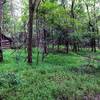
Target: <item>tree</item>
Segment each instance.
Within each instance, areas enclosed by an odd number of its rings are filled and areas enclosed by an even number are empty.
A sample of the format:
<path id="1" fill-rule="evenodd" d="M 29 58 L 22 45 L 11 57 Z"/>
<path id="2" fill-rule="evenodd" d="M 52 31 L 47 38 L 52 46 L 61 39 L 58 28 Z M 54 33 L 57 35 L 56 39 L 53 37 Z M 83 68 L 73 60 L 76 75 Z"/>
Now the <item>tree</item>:
<path id="1" fill-rule="evenodd" d="M 3 55 L 1 41 L 2 43 L 2 22 L 3 10 L 3 0 L 0 0 L 0 62 L 4 61 L 3 60 Z"/>
<path id="2" fill-rule="evenodd" d="M 30 63 L 31 65 L 32 61 L 32 40 L 33 26 L 33 19 L 35 12 L 39 5 L 41 0 L 36 0 L 32 1 L 34 0 L 29 0 L 29 21 L 28 25 L 29 23 L 28 28 L 28 32 L 29 32 L 28 36 L 29 34 L 28 39 L 28 63 Z"/>

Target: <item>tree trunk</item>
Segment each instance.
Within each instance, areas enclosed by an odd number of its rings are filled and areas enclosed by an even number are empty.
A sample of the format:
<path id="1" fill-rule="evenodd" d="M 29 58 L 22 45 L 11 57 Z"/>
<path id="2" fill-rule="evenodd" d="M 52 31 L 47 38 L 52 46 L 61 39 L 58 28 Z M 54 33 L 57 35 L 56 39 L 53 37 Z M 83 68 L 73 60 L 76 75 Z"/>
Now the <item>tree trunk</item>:
<path id="1" fill-rule="evenodd" d="M 1 42 L 2 40 L 1 27 L 0 28 L 0 62 L 4 61 L 3 60 L 3 55 Z"/>
<path id="2" fill-rule="evenodd" d="M 75 0 L 72 0 L 71 11 L 71 17 L 74 19 L 75 18 L 74 11 Z"/>
<path id="3" fill-rule="evenodd" d="M 96 42 L 95 38 L 91 38 L 91 50 L 92 52 L 96 52 Z"/>
<path id="4" fill-rule="evenodd" d="M 2 30 L 1 32 L 2 26 L 2 22 L 3 10 L 3 0 L 0 0 L 0 62 L 4 61 L 3 60 L 3 55 L 1 42 L 2 40 Z"/>
<path id="5" fill-rule="evenodd" d="M 31 65 L 32 61 L 32 39 L 33 25 L 33 15 L 32 4 L 32 0 L 29 0 L 29 19 L 28 32 L 29 32 L 28 36 L 29 34 L 28 39 L 28 63 L 30 63 Z"/>
<path id="6" fill-rule="evenodd" d="M 37 10 L 36 17 L 36 26 L 37 38 L 36 43 L 37 51 L 37 55 L 36 64 L 40 63 L 39 62 L 39 56 L 40 52 L 39 51 L 40 39 L 39 34 L 40 36 L 39 23 L 38 12 L 38 8 Z"/>
<path id="7" fill-rule="evenodd" d="M 34 0 L 34 3 L 33 0 L 29 0 L 29 17 L 28 30 L 29 33 L 28 36 L 29 34 L 28 39 L 28 49 L 27 47 L 28 51 L 28 63 L 31 64 L 32 64 L 32 39 L 33 25 L 33 17 L 35 13 L 35 12 L 37 9 L 39 5 L 41 0 Z"/>
<path id="8" fill-rule="evenodd" d="M 69 53 L 69 40 L 66 40 L 65 43 L 66 48 L 66 52 Z"/>

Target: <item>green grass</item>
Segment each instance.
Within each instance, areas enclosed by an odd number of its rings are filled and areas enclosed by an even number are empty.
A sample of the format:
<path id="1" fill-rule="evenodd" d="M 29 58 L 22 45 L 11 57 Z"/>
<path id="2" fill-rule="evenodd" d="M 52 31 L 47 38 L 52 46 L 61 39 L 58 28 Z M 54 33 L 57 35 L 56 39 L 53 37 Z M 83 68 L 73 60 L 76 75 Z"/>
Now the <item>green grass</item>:
<path id="1" fill-rule="evenodd" d="M 88 63 L 85 57 L 76 54 L 71 52 L 69 54 L 65 54 L 59 53 L 53 54 L 51 53 L 45 57 L 44 62 L 41 61 L 41 54 L 40 57 L 38 66 L 36 63 L 36 58 L 37 56 L 36 51 L 33 51 L 33 64 L 31 65 L 29 65 L 25 62 L 24 61 L 26 56 L 27 56 L 24 50 L 21 50 L 12 54 L 13 50 L 6 50 L 8 51 L 4 51 L 4 62 L 0 64 L 0 100 L 2 99 L 5 100 L 61 100 L 57 98 L 63 98 L 61 97 L 67 98 L 68 96 L 68 100 L 73 100 L 74 96 L 75 98 L 76 96 L 77 100 L 82 100 L 82 97 L 85 95 L 94 95 L 98 93 L 100 93 L 100 74 L 98 73 L 86 74 L 88 73 L 79 73 L 69 70 L 72 68 L 79 68 L 79 67 Z M 85 52 L 81 52 L 79 53 L 84 53 L 85 55 Z M 20 58 L 18 58 L 16 62 L 16 59 L 18 57 Z M 96 62 L 96 64 L 97 66 L 98 62 Z"/>

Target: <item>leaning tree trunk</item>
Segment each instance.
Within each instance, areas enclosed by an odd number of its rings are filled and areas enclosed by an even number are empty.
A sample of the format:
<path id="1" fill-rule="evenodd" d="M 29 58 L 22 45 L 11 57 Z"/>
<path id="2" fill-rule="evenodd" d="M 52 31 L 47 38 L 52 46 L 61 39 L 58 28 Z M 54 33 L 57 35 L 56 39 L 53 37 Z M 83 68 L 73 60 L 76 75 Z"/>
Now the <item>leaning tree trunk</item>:
<path id="1" fill-rule="evenodd" d="M 3 10 L 3 0 L 0 0 L 0 62 L 4 61 L 3 60 L 3 55 L 1 41 L 2 43 L 2 30 L 1 32 L 2 26 L 2 22 Z"/>

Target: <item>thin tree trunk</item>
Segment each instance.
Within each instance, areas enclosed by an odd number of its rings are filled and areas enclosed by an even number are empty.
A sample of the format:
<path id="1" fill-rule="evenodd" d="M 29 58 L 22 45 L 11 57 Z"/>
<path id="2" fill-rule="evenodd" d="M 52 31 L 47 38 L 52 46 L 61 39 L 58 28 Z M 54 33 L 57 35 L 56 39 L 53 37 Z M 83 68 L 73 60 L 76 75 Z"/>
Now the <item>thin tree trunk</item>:
<path id="1" fill-rule="evenodd" d="M 32 64 L 32 39 L 33 25 L 33 17 L 35 13 L 35 12 L 39 5 L 41 0 L 36 0 L 32 1 L 34 0 L 29 0 L 29 21 L 28 25 L 29 23 L 28 28 L 28 32 L 29 32 L 28 36 L 29 34 L 28 39 L 28 49 L 27 47 L 28 53 L 28 63 L 31 64 Z"/>
<path id="2" fill-rule="evenodd" d="M 32 29 L 33 23 L 33 15 L 32 4 L 32 0 L 29 0 L 29 19 L 28 32 L 29 32 L 28 36 L 29 34 L 28 39 L 28 63 L 30 63 L 31 65 L 32 61 L 32 37 L 33 27 Z"/>
<path id="3" fill-rule="evenodd" d="M 40 34 L 39 27 L 39 21 L 38 14 L 38 10 L 37 8 L 36 20 L 36 26 L 37 38 L 36 44 L 37 48 L 37 57 L 36 64 L 40 63 L 39 62 L 39 53 L 40 55 L 39 48 L 40 41 L 39 34 Z"/>
<path id="4" fill-rule="evenodd" d="M 1 26 L 0 28 L 0 62 L 4 61 L 3 60 L 3 56 L 2 47 L 2 42 L 1 44 L 2 40 L 2 36 L 1 31 Z"/>
<path id="5" fill-rule="evenodd" d="M 1 32 L 2 26 L 2 22 L 3 10 L 3 0 L 0 0 L 0 62 L 4 61 L 3 60 L 3 55 L 1 41 L 2 43 L 2 30 Z"/>

